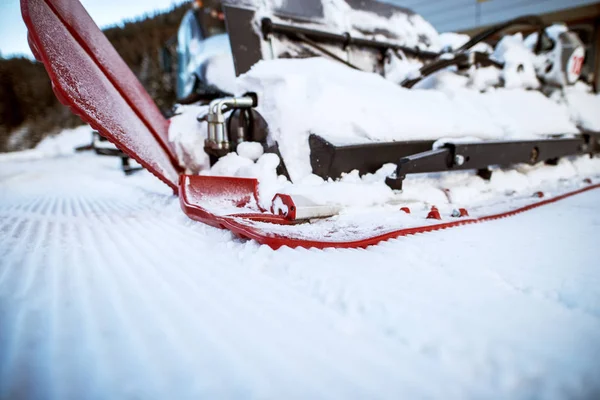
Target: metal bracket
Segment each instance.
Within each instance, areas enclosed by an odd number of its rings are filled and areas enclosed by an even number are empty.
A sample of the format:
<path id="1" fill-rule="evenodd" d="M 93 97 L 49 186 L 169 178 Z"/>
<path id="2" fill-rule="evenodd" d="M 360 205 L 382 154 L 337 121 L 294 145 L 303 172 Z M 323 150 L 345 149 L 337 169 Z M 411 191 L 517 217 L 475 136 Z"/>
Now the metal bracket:
<path id="1" fill-rule="evenodd" d="M 507 166 L 520 163 L 526 163 L 531 165 L 548 160 L 556 160 L 562 157 L 573 155 L 589 154 L 599 151 L 591 146 L 592 135 L 586 134 L 574 138 L 519 141 L 502 141 L 458 144 L 448 144 L 440 148 L 427 151 L 401 158 L 397 163 L 396 175 L 386 178 L 386 184 L 396 190 L 401 190 L 403 181 L 407 174 L 436 172 L 456 170 L 477 170 L 479 175 L 486 179 L 491 178 L 490 166 Z"/>
<path id="2" fill-rule="evenodd" d="M 103 156 L 107 156 L 118 157 L 121 159 L 121 168 L 125 175 L 129 176 L 134 173 L 143 169 L 143 167 L 134 167 L 130 165 L 130 157 L 125 153 L 116 147 L 113 148 L 109 147 L 99 147 L 97 144 L 101 142 L 108 142 L 108 140 L 100 135 L 98 131 L 92 131 L 92 141 L 90 145 L 77 148 L 76 151 L 94 150 L 95 154 Z"/>

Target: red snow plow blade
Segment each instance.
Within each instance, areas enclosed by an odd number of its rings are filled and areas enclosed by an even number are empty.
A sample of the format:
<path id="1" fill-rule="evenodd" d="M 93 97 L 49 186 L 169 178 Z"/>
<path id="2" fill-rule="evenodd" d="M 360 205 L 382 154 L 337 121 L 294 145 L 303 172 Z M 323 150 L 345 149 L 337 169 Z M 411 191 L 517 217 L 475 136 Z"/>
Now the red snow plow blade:
<path id="1" fill-rule="evenodd" d="M 241 238 L 248 238 L 275 248 L 283 246 L 298 247 L 365 247 L 395 237 L 441 229 L 508 216 L 599 186 L 590 184 L 584 188 L 544 200 L 527 196 L 516 202 L 510 210 L 492 213 L 474 212 L 470 218 L 464 213 L 452 219 L 444 217 L 442 223 L 436 219 L 427 219 L 427 212 L 408 215 L 405 209 L 377 214 L 367 223 L 353 220 L 351 216 L 337 215 L 308 222 L 309 218 L 296 220 L 291 215 L 311 215 L 326 216 L 330 210 L 296 204 L 291 196 L 279 195 L 280 204 L 269 212 L 260 208 L 257 196 L 257 181 L 253 179 L 183 175 L 168 141 L 168 123 L 139 82 L 77 0 L 21 0 L 22 14 L 29 31 L 29 41 L 35 57 L 45 65 L 58 98 L 83 120 L 179 194 L 182 209 L 190 218 L 216 227 L 228 229 Z"/>
<path id="2" fill-rule="evenodd" d="M 21 4 L 22 14 L 29 31 L 28 39 L 33 53 L 39 61 L 43 62 L 52 82 L 54 91 L 59 100 L 102 135 L 176 191 L 180 167 L 175 164 L 173 154 L 169 148 L 167 138 L 168 124 L 148 94 L 93 21 L 79 2 L 75 0 L 23 0 Z"/>
<path id="3" fill-rule="evenodd" d="M 424 213 L 416 218 L 404 215 L 407 211 L 406 207 L 397 210 L 398 220 L 389 221 L 376 227 L 365 229 L 359 225 L 347 224 L 339 226 L 331 222 L 324 230 L 314 230 L 309 222 L 296 226 L 281 216 L 263 213 L 239 213 L 216 215 L 210 211 L 210 207 L 215 205 L 214 198 L 226 199 L 227 202 L 246 201 L 249 194 L 253 192 L 250 188 L 258 182 L 253 179 L 208 177 L 182 175 L 180 190 L 180 201 L 183 211 L 192 219 L 220 228 L 228 229 L 241 239 L 252 239 L 276 249 L 284 246 L 310 248 L 365 248 L 393 238 L 440 230 L 459 226 L 505 218 L 594 189 L 600 188 L 600 184 L 590 184 L 580 189 L 565 193 L 547 199 L 539 200 L 544 194 L 539 192 L 522 200 L 519 205 L 509 210 L 471 218 L 466 211 L 461 210 L 461 216 L 441 216 L 435 207 L 428 213 Z M 206 194 L 203 190 L 212 187 L 215 197 Z M 232 198 L 226 194 L 230 189 L 236 194 Z M 214 185 L 220 185 L 219 189 L 214 192 Z M 240 191 L 243 187 L 248 188 L 246 192 Z M 305 226 L 308 229 L 297 229 Z"/>

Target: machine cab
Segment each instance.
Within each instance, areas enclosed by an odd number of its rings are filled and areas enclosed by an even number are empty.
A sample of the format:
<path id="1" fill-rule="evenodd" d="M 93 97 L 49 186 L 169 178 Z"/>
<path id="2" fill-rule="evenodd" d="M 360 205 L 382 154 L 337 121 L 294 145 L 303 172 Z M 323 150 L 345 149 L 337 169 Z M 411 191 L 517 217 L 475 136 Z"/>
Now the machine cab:
<path id="1" fill-rule="evenodd" d="M 185 103 L 204 98 L 209 99 L 231 92 L 235 76 L 228 35 L 226 31 L 222 8 L 219 1 L 195 1 L 193 8 L 187 11 L 180 25 L 177 35 L 177 100 Z"/>

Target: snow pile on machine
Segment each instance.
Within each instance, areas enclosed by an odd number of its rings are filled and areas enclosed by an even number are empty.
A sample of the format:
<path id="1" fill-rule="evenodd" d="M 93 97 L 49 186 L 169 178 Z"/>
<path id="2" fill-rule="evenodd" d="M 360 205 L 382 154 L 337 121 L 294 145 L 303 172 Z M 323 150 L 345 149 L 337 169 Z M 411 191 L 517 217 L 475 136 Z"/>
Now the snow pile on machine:
<path id="1" fill-rule="evenodd" d="M 494 47 L 482 42 L 497 32 L 493 31 L 470 38 L 460 34 L 439 34 L 419 16 L 407 10 L 377 3 L 368 6 L 357 0 L 313 0 L 301 3 L 228 1 L 224 9 L 238 78 L 226 86 L 236 88 L 237 97 L 218 99 L 208 104 L 179 107 L 168 128 L 168 143 L 166 127 L 130 87 L 137 87 L 131 73 L 114 74 L 122 66 L 77 0 L 21 0 L 35 54 L 45 63 L 60 99 L 133 158 L 179 192 L 183 210 L 189 217 L 274 246 L 350 247 L 371 245 L 387 238 L 503 217 L 599 186 L 600 161 L 592 156 L 600 150 L 600 99 L 579 77 L 582 45 L 564 26 L 537 26 L 538 31 L 525 38 L 520 34 L 505 36 Z M 43 32 L 64 38 L 60 46 L 44 37 Z M 515 22 L 539 25 L 539 20 L 529 16 Z"/>
<path id="2" fill-rule="evenodd" d="M 377 75 L 353 70 L 343 65 L 321 58 L 262 61 L 238 79 L 239 93 L 254 92 L 260 100 L 257 109 L 269 124 L 270 139 L 277 143 L 290 179 L 275 173 L 280 161 L 275 154 L 266 154 L 255 163 L 257 156 L 249 156 L 244 152 L 227 154 L 211 167 L 206 153 L 201 151 L 207 130 L 205 124 L 198 131 L 196 118 L 205 108 L 184 107 L 182 114 L 173 118 L 171 129 L 172 138 L 184 137 L 187 158 L 184 165 L 199 165 L 203 174 L 257 178 L 260 183 L 260 203 L 266 209 L 276 192 L 301 193 L 315 199 L 318 203 L 366 206 L 388 202 L 394 193 L 384 183 L 386 176 L 394 172 L 394 164 L 387 164 L 375 174 L 368 174 L 357 180 L 357 170 L 350 171 L 338 181 L 338 185 L 323 185 L 324 179 L 311 173 L 309 139 L 310 134 L 316 132 L 329 142 L 340 146 L 404 140 L 441 139 L 445 142 L 467 140 L 533 138 L 557 133 L 575 134 L 580 132 L 570 118 L 567 108 L 549 99 L 537 91 L 492 88 L 484 93 L 460 87 L 449 90 L 411 90 L 400 87 Z M 432 133 L 445 132 L 443 137 Z"/>

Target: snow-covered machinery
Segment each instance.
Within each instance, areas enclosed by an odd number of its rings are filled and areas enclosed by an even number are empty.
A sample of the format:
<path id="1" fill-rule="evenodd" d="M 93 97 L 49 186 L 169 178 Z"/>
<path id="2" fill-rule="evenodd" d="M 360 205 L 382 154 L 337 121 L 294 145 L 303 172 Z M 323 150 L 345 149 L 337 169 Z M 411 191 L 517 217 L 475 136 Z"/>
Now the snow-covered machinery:
<path id="1" fill-rule="evenodd" d="M 77 0 L 20 0 L 33 53 L 46 66 L 58 97 L 85 121 L 178 193 L 183 211 L 193 219 L 227 229 L 244 238 L 252 238 L 271 246 L 338 247 L 366 246 L 393 237 L 503 217 L 592 188 L 600 170 L 594 155 L 600 151 L 600 98 L 578 79 L 586 52 L 577 36 L 561 25 L 546 26 L 538 17 L 524 17 L 494 27 L 471 38 L 461 34 L 440 34 L 420 16 L 404 8 L 367 0 L 225 1 L 223 8 L 236 78 L 227 81 L 223 54 L 215 55 L 220 63 L 201 62 L 213 71 L 204 75 L 209 84 L 234 95 L 215 99 L 208 104 L 180 107 L 171 122 L 164 119 L 146 92 Z M 514 25 L 528 25 L 533 34 L 497 36 Z"/>
<path id="2" fill-rule="evenodd" d="M 574 85 L 578 80 L 585 55 L 583 45 L 575 34 L 560 25 L 547 30 L 541 18 L 531 16 L 518 18 L 488 29 L 457 47 L 435 48 L 437 32 L 417 15 L 408 10 L 375 2 L 351 0 L 334 2 L 337 8 L 331 11 L 319 0 L 302 2 L 301 8 L 293 1 L 267 11 L 267 16 L 259 16 L 262 10 L 225 6 L 230 28 L 230 36 L 237 75 L 243 74 L 262 59 L 324 56 L 356 70 L 372 72 L 397 81 L 402 87 L 413 88 L 438 72 L 453 68 L 452 74 L 462 77 L 477 76 L 484 68 L 494 68 L 498 76 L 489 87 L 515 86 L 550 91 Z M 454 169 L 476 169 L 489 178 L 488 165 L 506 165 L 525 162 L 534 164 L 585 151 L 595 144 L 588 135 L 576 140 L 528 141 L 448 145 L 440 149 L 432 149 L 432 141 L 399 142 L 367 143 L 361 151 L 358 147 L 333 146 L 315 131 L 309 138 L 312 172 L 324 178 L 337 178 L 353 169 L 363 173 L 374 172 L 386 163 L 398 163 L 396 177 L 388 179 L 388 184 L 395 189 L 401 189 L 403 180 L 407 173 L 440 171 Z M 262 142 L 268 152 L 266 126 L 260 113 L 248 111 L 260 101 L 254 96 L 218 99 L 211 103 L 206 116 L 208 128 L 205 151 L 213 156 L 212 161 L 236 149 L 237 144 L 247 140 Z M 508 28 L 519 25 L 533 26 L 536 31 L 526 43 L 508 44 L 494 52 L 483 41 Z M 334 12 L 343 12 L 348 21 L 340 22 L 331 17 Z M 521 60 L 514 60 L 515 50 L 530 53 Z M 223 109 L 240 110 L 225 118 Z M 428 138 L 436 140 L 449 133 L 445 132 Z M 412 38 L 402 37 L 407 30 Z M 505 82 L 502 75 L 504 68 L 507 76 Z M 401 64 L 400 69 L 389 64 Z M 359 32 L 357 37 L 348 31 Z M 329 29 L 337 24 L 337 31 Z M 559 135 L 566 132 L 548 132 Z M 256 127 L 255 120 L 261 121 Z"/>

